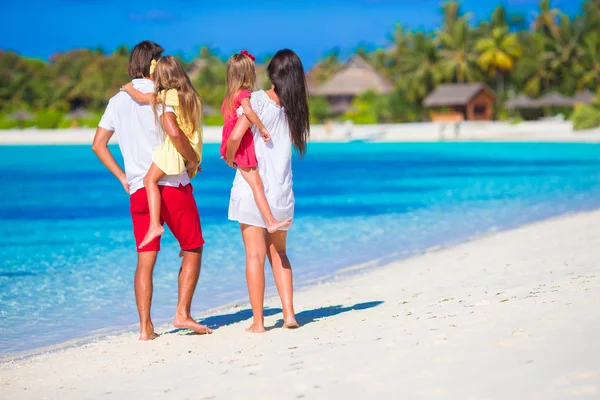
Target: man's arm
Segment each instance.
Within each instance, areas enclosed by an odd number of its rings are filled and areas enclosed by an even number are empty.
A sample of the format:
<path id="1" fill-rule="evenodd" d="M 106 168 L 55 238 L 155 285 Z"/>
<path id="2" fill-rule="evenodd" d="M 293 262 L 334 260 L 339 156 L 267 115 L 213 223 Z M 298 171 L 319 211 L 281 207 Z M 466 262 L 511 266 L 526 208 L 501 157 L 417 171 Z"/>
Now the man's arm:
<path id="1" fill-rule="evenodd" d="M 226 158 L 227 163 L 234 162 L 236 153 L 240 146 L 242 137 L 243 137 L 250 125 L 249 119 L 244 115 L 243 115 L 238 118 L 238 120 L 236 124 L 228 139 L 227 145 Z"/>
<path id="2" fill-rule="evenodd" d="M 198 164 L 199 161 L 196 153 L 193 149 L 188 139 L 179 126 L 176 120 L 176 115 L 172 112 L 166 112 L 161 115 L 161 122 L 167 134 L 170 138 L 177 151 L 184 157 L 186 161 Z"/>
<path id="3" fill-rule="evenodd" d="M 95 134 L 92 146 L 92 149 L 99 159 L 106 167 L 121 183 L 128 194 L 129 192 L 129 186 L 127 180 L 126 175 L 114 158 L 108 146 L 108 144 L 114 132 L 110 130 L 100 127 L 98 127 Z"/>

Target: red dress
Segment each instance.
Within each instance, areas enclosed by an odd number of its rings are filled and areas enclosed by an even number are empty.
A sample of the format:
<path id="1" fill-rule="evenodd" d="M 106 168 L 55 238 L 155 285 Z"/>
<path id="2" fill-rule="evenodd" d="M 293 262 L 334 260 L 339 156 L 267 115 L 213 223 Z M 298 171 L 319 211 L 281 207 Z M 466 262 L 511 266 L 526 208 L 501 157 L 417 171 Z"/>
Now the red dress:
<path id="1" fill-rule="evenodd" d="M 224 100 L 221 110 L 224 120 L 224 124 L 222 134 L 222 142 L 220 148 L 221 155 L 225 158 L 227 149 L 227 142 L 238 120 L 237 110 L 241 105 L 242 100 L 250 97 L 251 93 L 246 90 L 241 90 L 235 100 L 233 110 L 229 111 L 225 109 L 226 104 Z M 253 134 L 249 128 L 243 136 L 239 147 L 235 155 L 234 161 L 238 166 L 247 168 L 252 167 L 256 167 L 258 164 L 255 151 Z"/>

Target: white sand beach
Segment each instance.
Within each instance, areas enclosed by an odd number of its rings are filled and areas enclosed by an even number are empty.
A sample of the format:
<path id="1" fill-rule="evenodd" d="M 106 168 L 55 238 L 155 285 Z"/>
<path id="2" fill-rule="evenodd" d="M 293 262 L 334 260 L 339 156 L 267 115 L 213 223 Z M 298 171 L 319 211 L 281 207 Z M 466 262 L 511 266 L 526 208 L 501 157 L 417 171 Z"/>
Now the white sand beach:
<path id="1" fill-rule="evenodd" d="M 600 270 L 597 263 L 600 258 L 600 210 L 550 220 L 481 238 L 446 249 L 434 250 L 410 259 L 380 267 L 359 266 L 349 274 L 297 291 L 296 302 L 300 330 L 282 330 L 278 299 L 269 299 L 266 326 L 275 327 L 262 336 L 244 333 L 250 315 L 246 307 L 221 310 L 224 316 L 202 315 L 207 323 L 220 325 L 211 336 L 197 336 L 175 331 L 169 326 L 160 327 L 161 337 L 153 342 L 138 342 L 134 333 L 105 337 L 86 344 L 9 362 L 0 365 L 1 399 L 125 399 L 129 398 L 226 399 L 362 398 L 525 399 L 600 398 L 600 315 Z"/>
<path id="2" fill-rule="evenodd" d="M 311 142 L 344 142 L 357 140 L 362 141 L 387 142 L 421 142 L 454 141 L 543 142 L 600 142 L 600 128 L 584 131 L 574 131 L 570 121 L 541 121 L 523 122 L 519 124 L 511 124 L 507 122 L 462 122 L 457 130 L 454 125 L 435 123 L 414 123 L 367 125 L 351 125 L 340 123 L 329 125 L 315 125 L 311 127 Z M 91 144 L 95 130 L 87 128 L 44 130 L 34 129 L 0 130 L 0 145 L 21 144 L 41 145 L 48 144 Z M 221 143 L 222 128 L 218 126 L 208 126 L 203 129 L 203 143 Z M 116 136 L 112 141 L 116 143 Z"/>

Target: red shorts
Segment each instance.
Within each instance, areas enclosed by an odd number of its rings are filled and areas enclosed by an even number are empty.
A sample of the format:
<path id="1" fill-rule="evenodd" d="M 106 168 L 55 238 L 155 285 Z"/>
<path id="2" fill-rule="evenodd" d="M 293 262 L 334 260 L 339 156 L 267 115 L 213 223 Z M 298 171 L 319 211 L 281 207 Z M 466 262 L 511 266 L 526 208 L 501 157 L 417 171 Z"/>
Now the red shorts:
<path id="1" fill-rule="evenodd" d="M 205 243 L 202 234 L 199 214 L 193 194 L 193 187 L 189 185 L 176 187 L 166 186 L 159 186 L 161 194 L 161 224 L 166 223 L 169 229 L 178 241 L 182 250 L 194 250 L 200 247 Z M 140 249 L 138 247 L 148 230 L 150 219 L 148 202 L 146 190 L 142 188 L 130 196 L 130 210 L 132 217 L 137 252 L 160 251 L 160 236 L 156 238 L 146 246 Z"/>

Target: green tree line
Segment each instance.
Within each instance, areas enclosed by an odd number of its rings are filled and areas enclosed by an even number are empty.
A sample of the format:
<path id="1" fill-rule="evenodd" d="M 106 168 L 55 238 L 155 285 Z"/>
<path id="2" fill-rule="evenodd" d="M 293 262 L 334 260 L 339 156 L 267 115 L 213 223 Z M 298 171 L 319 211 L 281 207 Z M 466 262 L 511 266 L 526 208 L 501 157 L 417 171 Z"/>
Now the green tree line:
<path id="1" fill-rule="evenodd" d="M 522 93 L 535 98 L 553 90 L 570 97 L 582 89 L 597 91 L 600 87 L 600 0 L 586 0 L 579 15 L 571 17 L 554 7 L 551 0 L 541 0 L 533 20 L 499 5 L 487 19 L 475 23 L 471 13 L 465 12 L 457 1 L 448 1 L 442 4 L 442 24 L 433 31 L 409 30 L 398 23 L 390 35 L 390 46 L 372 51 L 359 47 L 356 51 L 395 86 L 392 94 L 383 96 L 366 93 L 354 99 L 354 108 L 345 116 L 358 122 L 399 122 L 423 120 L 427 115 L 421 104 L 425 96 L 442 83 L 485 82 L 497 92 L 498 102 L 495 112 L 497 118 L 506 118 L 507 114 L 502 105 L 509 97 Z M 127 79 L 128 48 L 122 47 L 107 56 L 102 50 L 81 49 L 57 54 L 46 61 L 27 58 L 10 51 L 0 51 L 0 128 L 18 124 L 44 127 L 71 126 L 82 122 L 67 118 L 67 112 L 83 106 L 94 114 L 87 123 L 93 125 L 109 99 Z M 225 89 L 225 59 L 213 49 L 202 47 L 194 61 L 188 62 L 180 57 L 207 106 L 206 123 L 220 124 L 219 110 Z M 323 83 L 344 66 L 339 50 L 333 50 L 324 56 L 310 72 L 310 78 L 317 84 Z M 312 118 L 314 122 L 323 122 L 332 117 L 324 98 L 311 97 Z M 19 110 L 28 110 L 33 117 L 9 120 Z M 258 67 L 262 85 L 267 85 L 263 67 Z M 586 115 L 595 111 L 593 105 L 585 109 Z"/>

